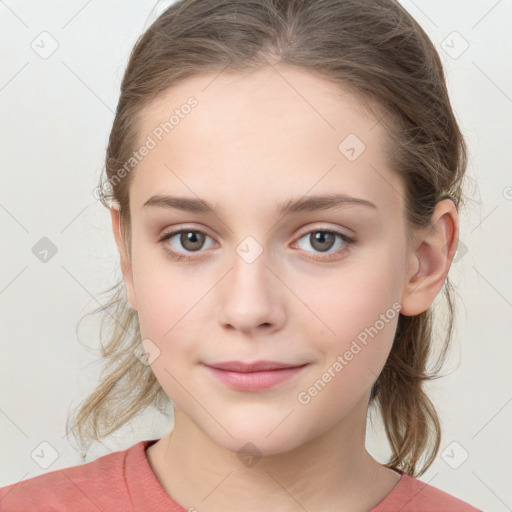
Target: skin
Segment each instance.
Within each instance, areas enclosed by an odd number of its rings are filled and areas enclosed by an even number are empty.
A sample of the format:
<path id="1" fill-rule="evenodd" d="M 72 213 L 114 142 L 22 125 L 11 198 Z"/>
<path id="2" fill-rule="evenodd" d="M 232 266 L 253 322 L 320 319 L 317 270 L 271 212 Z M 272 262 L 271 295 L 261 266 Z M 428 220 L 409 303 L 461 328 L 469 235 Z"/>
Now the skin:
<path id="1" fill-rule="evenodd" d="M 364 448 L 369 393 L 390 352 L 398 319 L 398 313 L 307 405 L 299 402 L 296 395 L 312 386 L 362 332 L 399 301 L 404 315 L 416 315 L 428 309 L 444 283 L 457 246 L 459 217 L 451 200 L 438 202 L 429 228 L 415 232 L 413 242 L 407 244 L 403 184 L 388 164 L 385 151 L 386 131 L 348 91 L 299 69 L 282 66 L 247 75 L 226 73 L 193 77 L 166 92 L 144 110 L 140 125 L 140 142 L 193 94 L 199 103 L 134 169 L 130 191 L 132 238 L 131 255 L 125 250 L 123 225 L 116 207 L 111 209 L 113 231 L 119 250 L 129 304 L 138 312 L 142 338 L 149 339 L 160 352 L 150 367 L 175 406 L 174 429 L 146 451 L 149 463 L 168 494 L 183 507 L 202 511 L 255 510 L 301 511 L 305 510 L 366 512 L 386 497 L 399 480 L 398 473 L 383 467 Z M 300 374 L 270 390 L 255 392 L 232 390 L 213 378 L 202 363 L 238 360 L 246 362 L 265 359 L 297 364 L 310 363 Z M 338 192 L 373 202 L 377 208 L 349 205 L 317 212 L 303 212 L 281 219 L 275 214 L 276 205 L 292 198 Z M 204 199 L 216 208 L 216 215 L 143 207 L 144 202 L 157 193 Z M 198 253 L 181 244 L 179 236 L 159 243 L 159 237 L 176 229 L 201 229 L 208 235 Z M 308 232 L 329 228 L 358 239 L 351 246 L 338 239 L 323 252 L 314 245 Z M 351 132 L 364 142 L 366 150 L 352 163 L 338 149 L 338 144 Z M 263 252 L 249 264 L 235 250 L 247 236 L 252 236 Z M 249 441 L 261 456 L 250 468 L 236 454 Z M 193 258 L 189 261 L 172 260 L 163 245 Z M 327 260 L 325 254 L 339 251 L 337 257 Z"/>

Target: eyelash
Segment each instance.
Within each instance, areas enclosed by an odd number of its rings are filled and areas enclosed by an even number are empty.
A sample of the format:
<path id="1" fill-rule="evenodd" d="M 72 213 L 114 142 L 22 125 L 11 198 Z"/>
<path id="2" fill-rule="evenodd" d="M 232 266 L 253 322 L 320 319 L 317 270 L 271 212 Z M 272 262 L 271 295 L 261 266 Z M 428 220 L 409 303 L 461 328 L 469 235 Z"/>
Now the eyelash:
<path id="1" fill-rule="evenodd" d="M 345 243 L 343 247 L 332 253 L 325 253 L 326 257 L 313 257 L 312 259 L 319 261 L 328 261 L 339 256 L 343 252 L 351 245 L 355 243 L 356 239 L 338 231 L 327 228 L 317 228 L 302 233 L 297 240 L 301 239 L 306 235 L 317 232 L 328 233 L 338 237 Z M 185 232 L 191 232 L 201 234 L 211 238 L 207 233 L 199 229 L 191 229 L 183 228 L 185 229 L 176 230 L 172 232 L 164 234 L 158 241 L 163 244 L 165 250 L 174 260 L 179 261 L 185 260 L 188 261 L 195 259 L 193 256 L 184 255 L 174 250 L 170 249 L 169 245 L 164 243 L 176 235 Z M 196 251 L 200 253 L 204 251 Z"/>

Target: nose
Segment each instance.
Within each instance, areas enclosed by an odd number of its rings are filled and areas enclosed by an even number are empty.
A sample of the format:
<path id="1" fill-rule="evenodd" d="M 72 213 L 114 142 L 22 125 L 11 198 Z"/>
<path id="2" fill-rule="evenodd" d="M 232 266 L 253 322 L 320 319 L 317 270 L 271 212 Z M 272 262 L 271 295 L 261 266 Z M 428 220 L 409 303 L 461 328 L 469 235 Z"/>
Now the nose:
<path id="1" fill-rule="evenodd" d="M 275 271 L 268 266 L 268 261 L 262 254 L 256 260 L 249 263 L 240 257 L 234 258 L 233 266 L 219 288 L 218 293 L 218 319 L 223 328 L 234 329 L 249 335 L 254 331 L 264 330 L 267 334 L 281 329 L 285 321 L 286 302 L 289 294 Z"/>

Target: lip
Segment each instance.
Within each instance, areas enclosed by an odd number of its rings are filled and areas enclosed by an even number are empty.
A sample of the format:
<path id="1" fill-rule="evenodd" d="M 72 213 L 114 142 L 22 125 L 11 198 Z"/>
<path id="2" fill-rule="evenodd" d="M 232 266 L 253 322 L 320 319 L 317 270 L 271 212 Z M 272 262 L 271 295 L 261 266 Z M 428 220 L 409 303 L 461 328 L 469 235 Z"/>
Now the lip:
<path id="1" fill-rule="evenodd" d="M 231 361 L 219 363 L 205 364 L 205 366 L 212 375 L 214 377 L 226 386 L 239 390 L 248 391 L 258 391 L 274 387 L 290 379 L 300 373 L 309 363 L 301 364 L 297 365 L 273 361 L 258 361 L 250 363 L 246 363 L 238 361 Z"/>
<path id="2" fill-rule="evenodd" d="M 305 364 L 292 364 L 275 361 L 262 360 L 260 361 L 246 363 L 239 361 L 231 361 L 208 364 L 207 366 L 223 370 L 238 372 L 255 372 L 299 367 Z"/>

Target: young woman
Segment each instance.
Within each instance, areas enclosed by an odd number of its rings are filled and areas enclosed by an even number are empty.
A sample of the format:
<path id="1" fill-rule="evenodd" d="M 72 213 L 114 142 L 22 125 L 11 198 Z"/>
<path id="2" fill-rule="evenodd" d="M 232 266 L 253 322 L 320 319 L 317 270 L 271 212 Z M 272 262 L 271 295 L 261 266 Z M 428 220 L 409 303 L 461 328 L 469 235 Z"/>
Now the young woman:
<path id="1" fill-rule="evenodd" d="M 97 390 L 86 400 L 74 419 L 79 439 L 102 439 L 152 404 L 162 408 L 170 399 L 174 410 L 173 429 L 160 439 L 143 440 L 126 450 L 106 455 L 86 464 L 55 471 L 0 489 L 2 510 L 202 511 L 429 511 L 477 511 L 472 506 L 417 479 L 432 463 L 440 446 L 440 425 L 436 411 L 423 389 L 433 341 L 432 303 L 444 286 L 450 315 L 454 312 L 447 275 L 457 247 L 466 149 L 449 101 L 440 60 L 429 38 L 398 2 L 391 0 L 180 0 L 167 9 L 139 39 L 127 65 L 106 157 L 106 174 L 100 188 L 102 203 L 109 209 L 124 276 L 105 311 L 114 326 L 104 350 L 107 371 Z M 392 453 L 387 465 L 377 462 L 364 447 L 367 418 L 372 408 L 381 414 Z M 444 348 L 449 346 L 452 323 L 451 315 Z"/>

